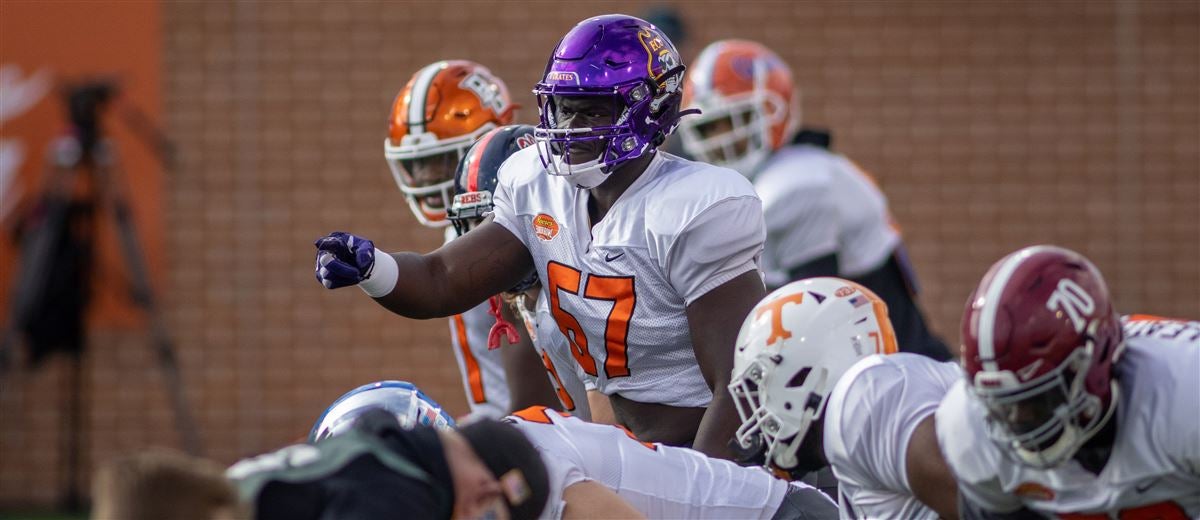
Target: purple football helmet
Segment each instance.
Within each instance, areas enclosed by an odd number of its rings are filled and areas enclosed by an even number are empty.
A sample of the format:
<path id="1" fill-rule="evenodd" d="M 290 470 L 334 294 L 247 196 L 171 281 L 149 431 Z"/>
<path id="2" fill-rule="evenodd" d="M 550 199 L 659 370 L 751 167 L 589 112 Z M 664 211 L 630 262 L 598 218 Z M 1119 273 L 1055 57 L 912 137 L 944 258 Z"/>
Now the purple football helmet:
<path id="1" fill-rule="evenodd" d="M 580 188 L 592 188 L 604 181 L 617 166 L 654 150 L 676 127 L 680 117 L 688 112 L 680 113 L 684 67 L 676 48 L 659 29 L 644 20 L 626 15 L 612 14 L 590 18 L 579 23 L 559 42 L 548 63 L 542 80 L 533 88 L 539 102 L 540 122 L 534 133 L 542 163 L 550 174 L 564 176 Z M 560 117 L 558 103 L 569 97 L 610 98 L 614 108 L 610 124 L 570 129 L 569 122 Z M 598 156 L 571 159 L 572 148 L 598 148 Z"/>

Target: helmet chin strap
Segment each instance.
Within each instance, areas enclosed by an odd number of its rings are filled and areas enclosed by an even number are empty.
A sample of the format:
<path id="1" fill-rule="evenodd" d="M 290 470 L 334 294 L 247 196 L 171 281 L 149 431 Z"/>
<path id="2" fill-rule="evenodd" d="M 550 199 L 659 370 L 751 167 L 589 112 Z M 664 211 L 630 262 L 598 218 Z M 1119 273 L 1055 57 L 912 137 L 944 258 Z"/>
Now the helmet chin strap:
<path id="1" fill-rule="evenodd" d="M 569 164 L 560 156 L 554 155 L 553 159 L 556 169 L 561 172 L 565 171 L 570 172 L 562 176 L 579 189 L 591 189 L 597 187 L 608 178 L 608 173 L 604 171 L 603 166 L 598 158 L 578 164 Z"/>
<path id="2" fill-rule="evenodd" d="M 1066 422 L 1063 426 L 1063 433 L 1047 448 L 1040 450 L 1030 450 L 1023 447 L 1018 443 L 1013 444 L 1014 451 L 1020 460 L 1027 465 L 1039 468 L 1046 468 L 1056 466 L 1064 462 L 1074 456 L 1082 446 L 1104 427 L 1115 413 L 1120 393 L 1119 386 L 1115 380 L 1111 382 L 1111 398 L 1103 416 L 1093 422 L 1089 427 L 1081 428 L 1071 422 Z"/>
<path id="3" fill-rule="evenodd" d="M 601 162 L 599 157 L 595 159 L 578 164 L 568 164 L 561 157 L 556 155 L 552 157 L 559 172 L 565 171 L 570 172 L 562 176 L 572 183 L 578 189 L 593 189 L 605 182 L 610 176 L 614 172 L 623 165 L 635 158 L 613 163 L 606 165 Z M 656 153 L 652 149 L 649 153 Z M 646 156 L 644 153 L 638 157 Z"/>

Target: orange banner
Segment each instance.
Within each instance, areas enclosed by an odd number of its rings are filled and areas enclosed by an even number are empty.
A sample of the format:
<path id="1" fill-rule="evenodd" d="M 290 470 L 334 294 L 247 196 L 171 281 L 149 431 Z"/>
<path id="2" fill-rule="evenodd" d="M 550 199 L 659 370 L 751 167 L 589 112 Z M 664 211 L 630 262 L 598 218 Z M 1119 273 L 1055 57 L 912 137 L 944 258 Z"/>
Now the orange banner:
<path id="1" fill-rule="evenodd" d="M 37 207 L 49 174 L 46 160 L 48 147 L 55 138 L 70 132 L 72 127 L 64 99 L 67 87 L 102 77 L 116 82 L 119 94 L 106 110 L 100 111 L 100 130 L 115 145 L 123 175 L 117 177 L 118 191 L 125 195 L 132 210 L 133 221 L 148 267 L 152 286 L 161 291 L 164 265 L 163 250 L 162 168 L 153 151 L 125 119 L 134 110 L 144 113 L 152 127 L 161 122 L 162 46 L 161 3 L 154 1 L 38 1 L 6 0 L 0 3 L 0 327 L 7 327 L 14 280 L 23 274 L 18 272 L 20 247 L 14 240 L 15 231 L 31 209 Z M 127 327 L 140 324 L 143 318 L 130 298 L 129 272 L 109 206 L 98 206 L 94 229 L 95 244 L 89 323 L 93 326 Z M 92 192 L 85 181 L 74 190 L 83 197 Z"/>

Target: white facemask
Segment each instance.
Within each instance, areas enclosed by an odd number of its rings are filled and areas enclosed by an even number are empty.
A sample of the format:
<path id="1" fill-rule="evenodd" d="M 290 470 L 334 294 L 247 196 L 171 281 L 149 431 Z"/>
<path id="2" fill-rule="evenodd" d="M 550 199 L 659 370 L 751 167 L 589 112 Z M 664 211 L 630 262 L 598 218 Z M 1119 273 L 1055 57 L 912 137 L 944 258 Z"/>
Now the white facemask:
<path id="1" fill-rule="evenodd" d="M 547 170 L 549 174 L 565 178 L 577 188 L 586 189 L 592 189 L 603 183 L 608 177 L 608 172 L 605 172 L 599 157 L 582 163 L 570 164 L 565 161 L 563 156 L 552 152 L 550 148 L 549 140 L 538 139 L 536 143 L 539 153 L 544 160 L 549 158 Z"/>
<path id="2" fill-rule="evenodd" d="M 599 159 L 595 159 L 579 164 L 567 164 L 560 156 L 554 155 L 552 161 L 552 165 L 556 171 L 555 175 L 562 176 L 576 187 L 583 189 L 591 189 L 600 185 L 608 178 L 608 174 L 604 171 Z"/>

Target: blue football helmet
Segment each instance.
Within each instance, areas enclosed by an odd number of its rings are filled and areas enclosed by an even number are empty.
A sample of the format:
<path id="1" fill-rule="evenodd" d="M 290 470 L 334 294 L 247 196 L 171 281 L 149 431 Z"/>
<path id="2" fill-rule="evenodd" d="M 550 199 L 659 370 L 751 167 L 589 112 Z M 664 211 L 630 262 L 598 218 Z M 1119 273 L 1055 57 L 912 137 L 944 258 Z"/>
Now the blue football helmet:
<path id="1" fill-rule="evenodd" d="M 327 408 L 314 425 L 308 437 L 308 442 L 315 442 L 347 432 L 365 412 L 372 409 L 381 408 L 393 414 L 403 428 L 411 428 L 417 425 L 429 425 L 443 430 L 455 427 L 455 422 L 442 408 L 437 402 L 427 396 L 414 385 L 406 381 L 386 380 L 360 386 L 343 395 Z"/>

